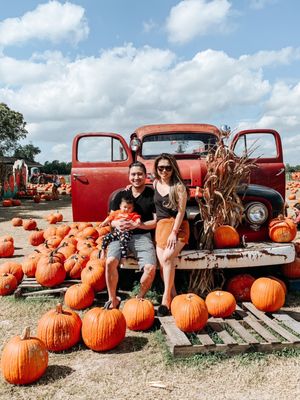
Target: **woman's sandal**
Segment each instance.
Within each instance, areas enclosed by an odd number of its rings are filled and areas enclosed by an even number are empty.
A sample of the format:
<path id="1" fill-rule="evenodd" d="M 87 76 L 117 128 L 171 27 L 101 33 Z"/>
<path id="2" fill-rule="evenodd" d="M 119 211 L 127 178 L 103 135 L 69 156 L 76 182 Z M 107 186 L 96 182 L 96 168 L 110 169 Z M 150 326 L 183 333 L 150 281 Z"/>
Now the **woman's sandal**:
<path id="1" fill-rule="evenodd" d="M 113 301 L 109 300 L 104 304 L 104 308 L 107 309 L 119 309 L 121 302 L 121 298 L 119 297 L 117 297 L 118 302 L 117 306 L 113 307 L 111 307 L 112 302 Z"/>
<path id="2" fill-rule="evenodd" d="M 157 310 L 157 316 L 160 317 L 168 316 L 170 315 L 170 311 L 168 307 L 164 305 L 160 305 Z"/>

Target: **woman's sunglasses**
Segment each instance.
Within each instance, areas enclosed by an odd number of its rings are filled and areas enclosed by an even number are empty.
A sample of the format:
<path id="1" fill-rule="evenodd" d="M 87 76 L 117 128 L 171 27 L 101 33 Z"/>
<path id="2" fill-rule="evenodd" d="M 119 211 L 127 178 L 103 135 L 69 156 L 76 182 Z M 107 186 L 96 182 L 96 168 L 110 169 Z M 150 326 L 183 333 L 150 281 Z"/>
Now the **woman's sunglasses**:
<path id="1" fill-rule="evenodd" d="M 159 172 L 163 172 L 164 170 L 168 172 L 172 171 L 172 166 L 168 165 L 166 166 L 158 166 L 157 169 Z"/>

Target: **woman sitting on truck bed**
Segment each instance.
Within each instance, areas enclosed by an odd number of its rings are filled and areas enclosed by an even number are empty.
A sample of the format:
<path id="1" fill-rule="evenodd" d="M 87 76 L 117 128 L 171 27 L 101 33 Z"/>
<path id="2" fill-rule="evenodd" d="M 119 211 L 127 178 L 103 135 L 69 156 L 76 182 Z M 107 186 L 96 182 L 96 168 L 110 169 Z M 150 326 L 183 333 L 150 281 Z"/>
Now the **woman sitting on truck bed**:
<path id="1" fill-rule="evenodd" d="M 176 159 L 171 154 L 163 153 L 155 159 L 154 168 L 155 181 L 154 182 L 154 199 L 157 221 L 156 231 L 155 235 L 157 256 L 159 260 L 164 284 L 164 291 L 161 304 L 158 309 L 157 316 L 164 316 L 169 314 L 171 302 L 176 293 L 174 282 L 175 274 L 175 269 L 174 260 L 183 248 L 188 243 L 189 235 L 189 226 L 186 213 L 186 206 L 188 195 L 188 190 L 182 179 Z"/>

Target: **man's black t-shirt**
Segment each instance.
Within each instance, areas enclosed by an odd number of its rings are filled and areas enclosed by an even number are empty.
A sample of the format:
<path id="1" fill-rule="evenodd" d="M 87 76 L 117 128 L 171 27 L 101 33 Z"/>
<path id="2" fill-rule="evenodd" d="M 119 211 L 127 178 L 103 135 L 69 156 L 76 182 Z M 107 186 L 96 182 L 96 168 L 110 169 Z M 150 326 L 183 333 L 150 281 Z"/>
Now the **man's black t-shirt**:
<path id="1" fill-rule="evenodd" d="M 119 209 L 120 207 L 121 200 L 123 196 L 128 196 L 132 197 L 134 204 L 134 211 L 141 215 L 141 221 L 144 222 L 151 220 L 153 220 L 153 215 L 155 212 L 155 208 L 153 196 L 154 196 L 154 190 L 150 187 L 146 186 L 144 190 L 138 197 L 134 197 L 132 193 L 132 189 L 124 190 L 119 191 L 113 198 L 110 205 L 110 209 L 114 211 Z M 132 234 L 138 234 L 142 233 L 151 232 L 151 230 L 138 229 L 134 229 Z"/>

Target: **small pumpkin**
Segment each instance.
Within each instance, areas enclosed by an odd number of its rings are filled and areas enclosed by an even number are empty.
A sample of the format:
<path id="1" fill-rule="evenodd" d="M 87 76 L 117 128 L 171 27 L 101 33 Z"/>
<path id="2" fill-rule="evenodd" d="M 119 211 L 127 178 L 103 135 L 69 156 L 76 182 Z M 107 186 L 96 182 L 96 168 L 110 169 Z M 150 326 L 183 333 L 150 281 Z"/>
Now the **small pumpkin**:
<path id="1" fill-rule="evenodd" d="M 284 305 L 285 301 L 285 293 L 282 284 L 274 279 L 263 277 L 256 279 L 251 288 L 250 294 L 252 303 L 254 304 L 256 308 L 262 311 L 267 312 L 273 312 L 277 311 Z"/>
<path id="2" fill-rule="evenodd" d="M 12 226 L 22 226 L 23 222 L 22 218 L 18 217 L 14 217 L 13 219 L 12 217 L 11 223 L 12 221 Z"/>
<path id="3" fill-rule="evenodd" d="M 23 226 L 24 230 L 35 230 L 37 226 L 37 222 L 33 219 L 29 219 L 27 220 L 23 220 Z"/>
<path id="4" fill-rule="evenodd" d="M 3 350 L 1 360 L 1 368 L 4 379 L 12 384 L 19 385 L 29 384 L 35 382 L 45 373 L 48 365 L 48 352 L 44 343 L 40 339 L 30 336 L 30 328 L 27 326 L 21 336 L 15 336 L 6 343 Z"/>
<path id="5" fill-rule="evenodd" d="M 209 314 L 215 317 L 225 318 L 231 315 L 235 311 L 236 307 L 236 301 L 233 295 L 229 292 L 220 290 L 216 290 L 209 293 L 206 298 L 205 301 Z"/>
<path id="6" fill-rule="evenodd" d="M 0 258 L 5 258 L 12 257 L 14 253 L 14 244 L 11 240 L 3 239 L 5 240 L 0 240 Z"/>
<path id="7" fill-rule="evenodd" d="M 37 246 L 41 244 L 45 241 L 44 236 L 44 232 L 43 230 L 39 230 L 37 229 L 30 234 L 28 239 L 29 243 L 33 246 Z"/>
<path id="8" fill-rule="evenodd" d="M 178 328 L 185 332 L 193 332 L 201 330 L 206 324 L 208 319 L 208 311 L 205 302 L 202 298 L 192 292 L 187 294 L 181 294 L 174 297 L 171 304 L 171 312 L 175 320 L 175 322 Z"/>
<path id="9" fill-rule="evenodd" d="M 153 325 L 154 321 L 155 315 L 154 307 L 150 300 L 142 298 L 131 298 L 125 302 L 122 312 L 125 318 L 127 326 L 130 330 L 137 331 L 141 331 L 149 329 Z"/>
<path id="10" fill-rule="evenodd" d="M 224 225 L 217 227 L 214 233 L 214 238 L 213 236 L 214 244 L 215 248 L 220 249 L 225 248 L 229 248 L 238 247 L 240 243 L 240 238 L 238 233 L 235 228 L 229 225 Z"/>
<path id="11" fill-rule="evenodd" d="M 126 321 L 122 312 L 117 309 L 109 309 L 109 302 L 107 306 L 102 308 L 98 307 L 93 308 L 86 313 L 82 321 L 82 338 L 87 347 L 88 347 L 95 351 L 106 351 L 114 348 L 124 339 L 126 332 Z"/>
<path id="12" fill-rule="evenodd" d="M 0 274 L 5 273 L 13 274 L 16 278 L 18 283 L 19 283 L 22 281 L 23 277 L 24 273 L 23 275 L 22 265 L 19 263 L 11 261 L 8 261 L 0 265 Z"/>
<path id="13" fill-rule="evenodd" d="M 272 241 L 281 243 L 290 242 L 296 237 L 297 231 L 297 226 L 293 221 L 291 218 L 286 217 L 282 215 L 279 215 L 278 217 L 271 220 L 269 224 L 269 236 Z"/>
<path id="14" fill-rule="evenodd" d="M 82 323 L 81 319 L 77 313 L 68 309 L 63 309 L 60 303 L 54 308 L 45 313 L 39 320 L 37 330 L 37 337 L 44 342 L 48 350 L 56 352 L 66 350 L 78 343 L 81 337 L 81 329 Z"/>
<path id="15" fill-rule="evenodd" d="M 3 296 L 8 295 L 14 292 L 16 289 L 18 285 L 18 283 L 16 277 L 12 274 L 7 273 L 4 273 L 0 274 L 0 296 Z"/>

